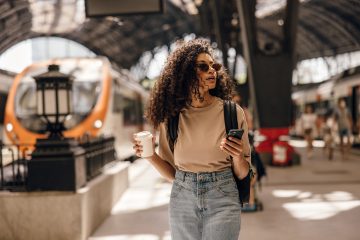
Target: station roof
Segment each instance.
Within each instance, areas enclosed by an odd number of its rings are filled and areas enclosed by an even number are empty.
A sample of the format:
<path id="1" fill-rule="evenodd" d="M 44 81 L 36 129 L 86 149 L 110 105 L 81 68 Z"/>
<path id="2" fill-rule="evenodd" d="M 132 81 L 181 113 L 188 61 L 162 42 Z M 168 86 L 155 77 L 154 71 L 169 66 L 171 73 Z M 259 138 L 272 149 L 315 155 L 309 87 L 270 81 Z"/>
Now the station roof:
<path id="1" fill-rule="evenodd" d="M 83 1 L 69 0 L 44 1 L 40 0 L 0 0 L 0 53 L 19 42 L 33 37 L 44 36 L 57 36 L 67 38 L 79 42 L 97 54 L 106 56 L 120 67 L 128 68 L 137 63 L 143 52 L 153 50 L 156 46 L 168 45 L 185 34 L 194 33 L 198 36 L 210 37 L 213 41 L 217 30 L 214 26 L 214 22 L 210 18 L 214 13 L 210 3 L 214 0 L 165 0 L 165 10 L 163 14 L 140 15 L 122 17 L 90 18 L 86 19 Z M 360 50 L 360 0 L 339 0 L 335 1 L 323 0 L 301 0 L 297 38 L 297 56 L 298 60 L 327 56 Z M 283 37 L 282 29 L 285 0 L 258 0 L 256 8 L 258 44 L 260 48 L 264 48 L 268 51 L 277 51 Z M 226 47 L 239 48 L 238 35 L 240 30 L 236 8 L 236 0 L 219 0 L 219 12 L 223 13 L 221 20 L 223 28 L 219 30 L 224 34 Z"/>

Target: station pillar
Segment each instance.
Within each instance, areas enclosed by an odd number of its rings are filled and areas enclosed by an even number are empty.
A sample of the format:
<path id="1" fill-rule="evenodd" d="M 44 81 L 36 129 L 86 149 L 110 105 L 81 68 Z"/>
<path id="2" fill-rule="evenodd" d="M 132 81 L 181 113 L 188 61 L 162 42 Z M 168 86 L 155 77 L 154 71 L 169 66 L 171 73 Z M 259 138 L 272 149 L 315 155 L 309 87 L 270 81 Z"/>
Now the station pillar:
<path id="1" fill-rule="evenodd" d="M 259 129 L 260 133 L 266 137 L 266 140 L 260 144 L 257 151 L 272 155 L 273 151 L 273 144 L 278 141 L 281 135 L 287 135 L 291 124 L 292 105 L 291 99 L 292 75 L 295 63 L 295 46 L 298 18 L 299 0 L 287 0 L 287 4 L 285 10 L 284 19 L 280 19 L 283 23 L 282 27 L 283 33 L 283 39 L 276 40 L 269 38 L 268 42 L 263 42 L 260 44 L 257 40 L 257 33 L 255 12 L 256 4 L 256 0 L 237 0 L 237 6 L 239 14 L 241 33 L 239 40 L 242 44 L 244 57 L 247 64 L 249 86 L 251 101 L 254 111 L 255 127 Z"/>

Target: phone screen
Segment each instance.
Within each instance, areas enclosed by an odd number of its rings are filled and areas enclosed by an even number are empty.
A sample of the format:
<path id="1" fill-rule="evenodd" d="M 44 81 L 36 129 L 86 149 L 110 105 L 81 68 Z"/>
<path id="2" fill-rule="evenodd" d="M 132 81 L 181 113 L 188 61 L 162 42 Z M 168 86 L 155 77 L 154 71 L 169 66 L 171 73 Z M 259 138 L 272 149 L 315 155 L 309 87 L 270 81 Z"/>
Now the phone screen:
<path id="1" fill-rule="evenodd" d="M 244 130 L 242 129 L 231 129 L 230 131 L 229 129 L 228 136 L 229 137 L 234 137 L 238 139 L 241 139 L 244 132 Z"/>

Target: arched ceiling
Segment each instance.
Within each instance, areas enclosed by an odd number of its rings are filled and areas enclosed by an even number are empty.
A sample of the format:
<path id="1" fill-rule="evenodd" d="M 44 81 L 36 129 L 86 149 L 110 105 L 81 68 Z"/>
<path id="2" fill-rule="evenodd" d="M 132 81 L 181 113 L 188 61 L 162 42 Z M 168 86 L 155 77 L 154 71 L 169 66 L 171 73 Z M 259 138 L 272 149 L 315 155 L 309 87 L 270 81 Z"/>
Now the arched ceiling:
<path id="1" fill-rule="evenodd" d="M 236 0 L 164 0 L 165 10 L 164 14 L 141 15 L 122 17 L 115 17 L 84 19 L 84 0 L 0 0 L 0 54 L 10 47 L 19 42 L 37 36 L 58 36 L 74 40 L 82 44 L 98 54 L 108 56 L 111 61 L 121 67 L 129 68 L 137 63 L 143 52 L 151 50 L 158 46 L 167 45 L 188 33 L 194 33 L 199 36 L 206 36 L 216 41 L 216 31 L 222 31 L 225 48 L 233 47 L 241 51 L 241 45 L 238 35 L 240 31 L 236 5 Z M 360 50 L 360 0 L 301 0 L 297 39 L 297 54 L 298 60 L 324 56 L 331 56 L 342 53 Z M 256 15 L 257 19 L 259 47 L 271 51 L 276 51 L 283 38 L 282 25 L 284 0 L 258 0 Z M 217 25 L 214 16 L 214 8 L 210 6 L 215 2 L 218 6 L 217 12 L 222 14 Z M 221 26 L 220 30 L 216 26 Z"/>
<path id="2" fill-rule="evenodd" d="M 299 17 L 297 37 L 296 41 L 298 60 L 313 58 L 324 56 L 333 56 L 338 54 L 360 50 L 360 0 L 338 0 L 334 1 L 322 0 L 313 0 L 309 1 L 304 1 L 299 8 Z M 279 11 L 262 19 L 259 23 L 259 32 L 261 32 L 262 38 L 267 38 L 270 40 L 276 40 L 282 34 L 279 30 L 279 20 L 281 21 L 283 12 Z M 269 29 L 274 29 L 273 35 L 267 33 Z"/>
<path id="3" fill-rule="evenodd" d="M 360 50 L 360 0 L 300 0 L 299 15 L 298 20 L 296 42 L 296 52 L 297 60 L 301 60 L 319 57 L 330 56 Z M 257 45 L 267 54 L 276 54 L 276 52 L 281 50 L 281 46 L 284 39 L 283 28 L 284 21 L 286 0 L 257 0 L 255 15 L 256 15 L 256 21 Z M 223 34 L 223 41 L 229 46 L 237 48 L 241 53 L 241 44 L 238 39 L 241 30 L 239 25 L 237 8 L 236 2 L 242 0 L 218 0 L 216 8 L 219 15 L 219 24 Z M 204 1 L 201 9 L 200 7 L 200 15 L 204 16 L 202 20 L 203 32 L 207 32 L 214 40 L 218 39 L 216 31 L 216 21 L 214 17 L 214 1 Z M 210 25 L 205 23 L 210 21 Z"/>
<path id="4" fill-rule="evenodd" d="M 184 34 L 188 33 L 197 32 L 198 27 L 194 15 L 190 15 L 180 8 L 171 3 L 166 1 L 165 7 L 166 11 L 162 14 L 140 15 L 136 15 L 118 18 L 119 17 L 91 18 L 85 19 L 84 14 L 84 2 L 76 0 L 57 0 L 53 1 L 33 0 L 28 1 L 22 0 L 0 0 L 0 53 L 17 43 L 32 37 L 47 36 L 55 36 L 67 38 L 73 40 L 82 44 L 97 54 L 106 56 L 114 63 L 121 67 L 129 68 L 138 61 L 143 52 L 151 50 L 158 46 L 166 45 L 178 38 L 182 38 Z"/>

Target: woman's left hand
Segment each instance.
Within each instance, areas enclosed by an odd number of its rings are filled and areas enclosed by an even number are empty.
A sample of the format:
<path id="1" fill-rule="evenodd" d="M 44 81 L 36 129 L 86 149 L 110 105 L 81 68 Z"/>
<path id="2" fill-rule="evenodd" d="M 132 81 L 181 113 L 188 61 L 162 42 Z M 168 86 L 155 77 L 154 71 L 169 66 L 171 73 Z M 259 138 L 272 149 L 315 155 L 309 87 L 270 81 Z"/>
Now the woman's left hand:
<path id="1" fill-rule="evenodd" d="M 220 145 L 220 149 L 224 151 L 226 153 L 230 155 L 234 158 L 240 158 L 243 154 L 243 144 L 241 140 L 233 137 L 229 137 L 227 140 L 227 138 L 223 138 Z"/>
<path id="2" fill-rule="evenodd" d="M 235 175 L 240 179 L 242 179 L 247 176 L 250 167 L 249 163 L 244 156 L 243 144 L 241 139 L 239 139 L 232 137 L 222 139 L 220 146 L 220 149 L 231 156 L 232 156 L 233 160 L 233 167 Z"/>

